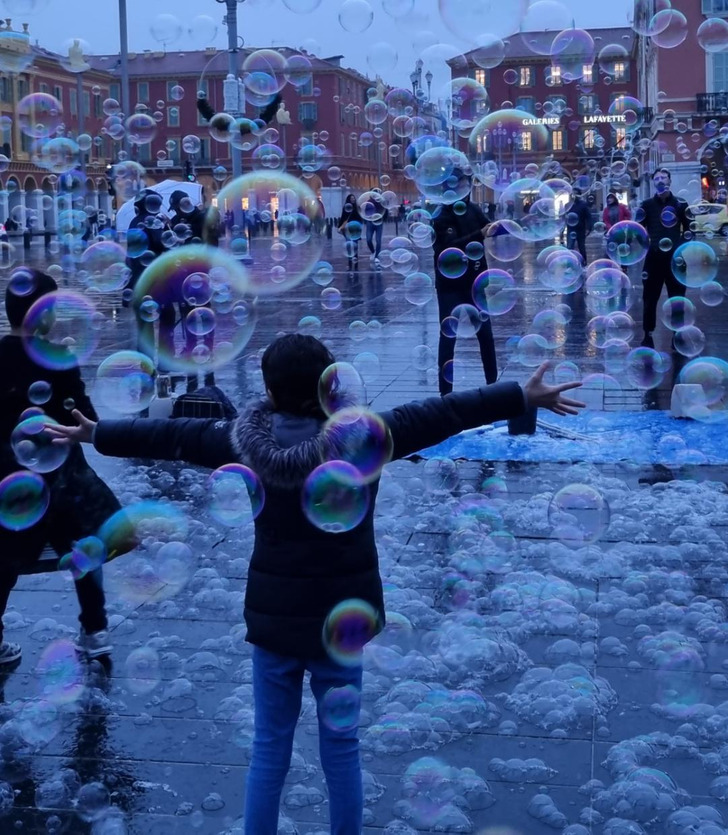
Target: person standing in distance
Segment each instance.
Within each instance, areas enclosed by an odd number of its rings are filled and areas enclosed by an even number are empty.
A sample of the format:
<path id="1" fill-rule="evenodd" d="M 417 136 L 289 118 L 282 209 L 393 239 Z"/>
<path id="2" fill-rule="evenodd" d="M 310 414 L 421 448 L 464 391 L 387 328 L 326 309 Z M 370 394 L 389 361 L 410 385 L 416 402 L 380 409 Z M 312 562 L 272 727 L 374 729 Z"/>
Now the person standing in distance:
<path id="1" fill-rule="evenodd" d="M 654 348 L 653 332 L 656 326 L 656 313 L 663 286 L 667 287 L 668 297 L 685 296 L 686 289 L 673 275 L 671 263 L 675 249 L 683 243 L 690 224 L 686 211 L 687 203 L 671 193 L 671 175 L 669 170 L 661 168 L 654 172 L 652 180 L 655 191 L 654 196 L 643 201 L 636 215 L 636 219 L 645 229 L 649 236 L 649 248 L 644 262 L 643 301 L 643 323 L 644 335 L 641 345 Z"/>
<path id="2" fill-rule="evenodd" d="M 453 205 L 441 205 L 434 216 L 434 251 L 436 290 L 439 311 L 440 331 L 438 357 L 439 379 L 439 391 L 442 396 L 452 392 L 453 387 L 451 366 L 455 350 L 455 338 L 443 334 L 443 323 L 458 305 L 474 303 L 472 291 L 474 279 L 487 268 L 483 246 L 488 220 L 480 207 L 471 201 L 469 194 L 460 202 L 465 204 L 465 212 L 457 214 Z M 446 249 L 455 248 L 465 251 L 468 244 L 479 244 L 480 257 L 474 260 L 469 257 L 465 274 L 453 279 L 443 275 L 439 265 L 440 257 Z M 490 384 L 496 382 L 498 375 L 495 348 L 490 317 L 485 317 L 478 331 L 477 336 L 486 382 Z M 465 178 L 472 187 L 472 176 L 457 167 L 450 176 L 460 181 Z"/>
<path id="3" fill-rule="evenodd" d="M 586 238 L 593 228 L 593 220 L 590 207 L 580 191 L 575 191 L 573 203 L 567 214 L 567 241 L 569 249 L 577 249 L 581 255 L 583 267 L 587 265 Z"/>

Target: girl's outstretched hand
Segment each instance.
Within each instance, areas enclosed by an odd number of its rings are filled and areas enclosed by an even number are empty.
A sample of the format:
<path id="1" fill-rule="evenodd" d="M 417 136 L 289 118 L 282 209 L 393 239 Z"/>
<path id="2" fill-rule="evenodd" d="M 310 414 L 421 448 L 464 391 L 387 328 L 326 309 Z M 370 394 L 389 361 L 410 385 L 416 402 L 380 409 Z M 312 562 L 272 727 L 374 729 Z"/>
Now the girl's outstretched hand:
<path id="1" fill-rule="evenodd" d="M 71 413 L 77 424 L 76 426 L 66 426 L 58 424 L 47 424 L 46 429 L 53 437 L 53 443 L 60 445 L 69 445 L 73 443 L 92 443 L 94 432 L 97 422 L 86 418 L 79 410 L 74 409 Z"/>
<path id="2" fill-rule="evenodd" d="M 580 382 L 565 383 L 553 386 L 544 383 L 543 377 L 550 363 L 543 363 L 534 373 L 526 383 L 523 388 L 527 401 L 528 407 L 539 407 L 547 409 L 559 415 L 577 415 L 580 409 L 585 407 L 586 403 L 562 396 L 563 392 L 577 388 L 581 386 Z"/>

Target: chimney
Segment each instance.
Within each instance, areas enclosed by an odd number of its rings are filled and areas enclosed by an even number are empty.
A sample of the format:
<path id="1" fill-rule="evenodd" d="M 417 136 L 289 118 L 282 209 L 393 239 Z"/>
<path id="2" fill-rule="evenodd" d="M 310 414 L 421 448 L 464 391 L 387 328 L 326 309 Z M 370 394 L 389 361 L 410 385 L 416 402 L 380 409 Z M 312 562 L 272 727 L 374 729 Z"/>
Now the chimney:
<path id="1" fill-rule="evenodd" d="M 24 34 L 28 34 L 29 32 L 29 25 L 28 23 L 24 23 L 22 24 L 23 28 L 23 32 Z"/>
<path id="2" fill-rule="evenodd" d="M 5 20 L 6 26 L 7 29 L 12 31 L 12 21 L 10 18 L 6 18 Z"/>

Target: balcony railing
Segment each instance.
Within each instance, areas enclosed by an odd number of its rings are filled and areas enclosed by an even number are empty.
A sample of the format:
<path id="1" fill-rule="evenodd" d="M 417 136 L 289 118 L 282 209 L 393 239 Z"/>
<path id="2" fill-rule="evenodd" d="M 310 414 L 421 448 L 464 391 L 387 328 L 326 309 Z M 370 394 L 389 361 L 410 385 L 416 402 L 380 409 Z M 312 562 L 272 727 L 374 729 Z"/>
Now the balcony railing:
<path id="1" fill-rule="evenodd" d="M 706 114 L 711 113 L 728 113 L 728 93 L 724 92 L 716 93 L 700 93 L 696 95 L 696 109 L 698 113 Z"/>

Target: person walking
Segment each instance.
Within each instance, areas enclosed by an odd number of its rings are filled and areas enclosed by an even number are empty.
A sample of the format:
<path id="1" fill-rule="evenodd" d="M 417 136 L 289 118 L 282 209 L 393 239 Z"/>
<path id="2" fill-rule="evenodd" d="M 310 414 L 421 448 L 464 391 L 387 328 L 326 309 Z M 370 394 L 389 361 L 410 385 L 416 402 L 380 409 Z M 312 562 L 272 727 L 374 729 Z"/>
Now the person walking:
<path id="1" fill-rule="evenodd" d="M 370 251 L 370 260 L 376 267 L 380 266 L 379 256 L 381 252 L 382 245 L 383 225 L 388 220 L 388 211 L 385 207 L 380 189 L 372 189 L 361 207 L 366 225 L 366 240 L 367 246 Z"/>
<path id="2" fill-rule="evenodd" d="M 340 461 L 361 451 L 359 427 L 340 436 L 325 432 L 326 415 L 319 399 L 325 373 L 336 360 L 327 347 L 310 335 L 288 334 L 276 339 L 264 352 L 261 363 L 266 399 L 232 422 L 211 419 L 93 421 L 74 411 L 79 426 L 53 428 L 59 440 L 91 443 L 104 455 L 186 461 L 213 469 L 237 461 L 254 471 L 266 498 L 254 520 L 254 545 L 247 578 L 244 611 L 248 642 L 252 644 L 252 682 L 254 706 L 254 736 L 245 797 L 245 835 L 277 835 L 280 799 L 291 759 L 295 729 L 300 716 L 304 673 L 310 672 L 310 686 L 316 700 L 321 761 L 328 789 L 331 835 L 362 835 L 363 795 L 358 732 L 363 675 L 362 656 L 363 647 L 385 627 L 384 599 L 375 540 L 374 509 L 380 471 L 370 472 L 367 484 L 342 482 L 332 491 L 315 493 L 314 474 L 321 472 L 322 461 Z M 370 418 L 383 434 L 370 437 L 381 467 L 389 460 L 402 458 L 469 428 L 523 414 L 528 407 L 542 406 L 562 415 L 576 414 L 583 404 L 562 395 L 581 383 L 547 386 L 543 381 L 546 363 L 523 386 L 510 382 L 403 405 Z M 352 488 L 371 498 L 364 506 L 360 516 L 335 533 L 320 514 L 337 513 L 353 499 Z M 335 374 L 323 388 L 325 397 L 338 391 Z"/>
<path id="3" fill-rule="evenodd" d="M 351 193 L 345 198 L 338 230 L 345 237 L 345 250 L 350 269 L 354 263 L 358 263 L 358 252 L 359 242 L 361 238 L 362 224 L 362 218 L 359 211 L 355 194 Z"/>
<path id="4" fill-rule="evenodd" d="M 577 249 L 581 255 L 583 267 L 587 265 L 586 238 L 593 228 L 593 219 L 590 207 L 580 191 L 574 191 L 574 200 L 566 216 L 567 226 L 567 243 L 569 250 Z"/>
<path id="5" fill-rule="evenodd" d="M 607 233 L 615 224 L 632 218 L 631 212 L 628 206 L 619 202 L 615 193 L 610 192 L 607 196 L 605 207 L 602 214 L 602 220 L 605 227 Z"/>
<path id="6" fill-rule="evenodd" d="M 635 218 L 649 234 L 649 247 L 644 263 L 643 298 L 643 346 L 654 347 L 653 332 L 656 326 L 656 313 L 663 286 L 667 287 L 668 297 L 686 296 L 686 288 L 675 277 L 672 271 L 672 258 L 675 250 L 684 240 L 690 224 L 687 214 L 687 203 L 671 193 L 671 175 L 669 169 L 661 168 L 655 171 L 651 179 L 656 194 L 642 202 Z"/>
<path id="7" fill-rule="evenodd" d="M 468 194 L 461 202 L 465 204 L 465 212 L 457 213 L 452 205 L 441 205 L 434 217 L 434 242 L 435 280 L 440 326 L 438 354 L 438 383 L 441 396 L 450 393 L 453 388 L 452 366 L 455 352 L 456 335 L 447 332 L 447 323 L 456 307 L 464 304 L 473 305 L 473 283 L 477 276 L 488 268 L 483 247 L 488 220 L 480 207 L 471 201 Z M 494 383 L 498 376 L 495 347 L 490 316 L 484 316 L 476 335 L 478 342 L 486 383 Z M 479 256 L 474 259 L 468 257 L 465 273 L 453 279 L 442 272 L 441 255 L 446 249 L 455 248 L 464 251 L 469 244 L 477 245 Z M 472 177 L 457 168 L 451 177 L 461 179 L 466 176 L 472 186 Z"/>

